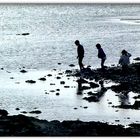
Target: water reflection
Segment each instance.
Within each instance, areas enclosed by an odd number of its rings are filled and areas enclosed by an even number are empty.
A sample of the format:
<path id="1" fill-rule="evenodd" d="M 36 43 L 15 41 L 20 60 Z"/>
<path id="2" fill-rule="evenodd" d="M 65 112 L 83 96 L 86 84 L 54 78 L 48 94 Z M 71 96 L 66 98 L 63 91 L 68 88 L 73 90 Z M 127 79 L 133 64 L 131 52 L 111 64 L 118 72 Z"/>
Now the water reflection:
<path id="1" fill-rule="evenodd" d="M 120 94 L 119 94 L 118 98 L 119 96 L 119 101 L 121 106 L 129 105 L 130 104 L 129 99 L 129 94 L 128 96 L 129 92 L 125 91 L 123 92 Z"/>
<path id="2" fill-rule="evenodd" d="M 83 93 L 82 84 L 81 80 L 83 79 L 81 78 L 78 80 L 77 81 L 78 85 L 77 90 L 77 95 L 82 95 Z"/>

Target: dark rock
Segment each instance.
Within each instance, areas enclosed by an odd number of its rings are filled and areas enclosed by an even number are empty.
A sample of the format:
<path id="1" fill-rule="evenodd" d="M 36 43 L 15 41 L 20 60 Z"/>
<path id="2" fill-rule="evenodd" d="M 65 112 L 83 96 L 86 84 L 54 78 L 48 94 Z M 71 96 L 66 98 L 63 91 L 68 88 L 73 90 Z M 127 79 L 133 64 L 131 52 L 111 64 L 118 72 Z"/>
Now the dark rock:
<path id="1" fill-rule="evenodd" d="M 10 79 L 14 79 L 14 77 L 10 77 Z"/>
<path id="2" fill-rule="evenodd" d="M 86 106 L 82 108 L 86 109 L 89 107 Z"/>
<path id="3" fill-rule="evenodd" d="M 16 108 L 16 110 L 21 110 L 18 108 Z"/>
<path id="4" fill-rule="evenodd" d="M 61 79 L 61 77 L 57 76 L 56 79 Z"/>
<path id="5" fill-rule="evenodd" d="M 33 80 L 28 80 L 24 82 L 29 83 L 31 83 L 32 84 L 37 82 Z"/>
<path id="6" fill-rule="evenodd" d="M 91 92 L 87 92 L 88 95 L 95 95 L 95 93 L 94 93 L 90 91 Z"/>
<path id="7" fill-rule="evenodd" d="M 43 113 L 39 110 L 35 110 L 35 111 L 28 112 L 30 113 L 35 114 L 39 114 Z"/>
<path id="8" fill-rule="evenodd" d="M 74 109 L 76 110 L 79 109 L 75 107 Z"/>
<path id="9" fill-rule="evenodd" d="M 63 73 L 58 73 L 58 75 L 63 75 Z"/>
<path id="10" fill-rule="evenodd" d="M 88 90 L 92 88 L 88 86 L 87 86 L 82 86 L 81 89 L 84 90 Z"/>
<path id="11" fill-rule="evenodd" d="M 95 88 L 99 87 L 99 85 L 93 82 L 89 82 L 91 88 Z"/>
<path id="12" fill-rule="evenodd" d="M 60 84 L 65 84 L 65 82 L 64 81 L 60 81 Z"/>
<path id="13" fill-rule="evenodd" d="M 51 74 L 49 74 L 46 76 L 50 77 L 53 75 Z"/>
<path id="14" fill-rule="evenodd" d="M 120 122 L 120 120 L 115 120 L 115 122 Z"/>
<path id="15" fill-rule="evenodd" d="M 45 92 L 45 94 L 50 94 L 47 92 Z"/>
<path id="16" fill-rule="evenodd" d="M 55 94 L 58 96 L 61 94 L 57 93 Z"/>
<path id="17" fill-rule="evenodd" d="M 89 97 L 84 97 L 83 99 L 88 101 L 89 102 L 98 102 L 99 100 L 100 99 L 96 96 L 91 96 Z"/>
<path id="18" fill-rule="evenodd" d="M 29 35 L 29 33 L 22 33 L 22 35 L 27 36 L 25 35 Z"/>
<path id="19" fill-rule="evenodd" d="M 22 70 L 19 72 L 23 73 L 27 73 L 27 71 L 26 70 Z"/>
<path id="20" fill-rule="evenodd" d="M 64 86 L 64 88 L 70 88 L 70 86 Z"/>
<path id="21" fill-rule="evenodd" d="M 55 92 L 55 90 L 50 90 L 50 92 Z"/>
<path id="22" fill-rule="evenodd" d="M 20 113 L 27 114 L 27 112 L 25 111 L 23 111 Z"/>
<path id="23" fill-rule="evenodd" d="M 108 104 L 112 104 L 112 102 L 108 102 Z"/>
<path id="24" fill-rule="evenodd" d="M 43 78 L 39 78 L 39 80 L 44 81 L 46 81 L 46 78 L 42 77 Z"/>
<path id="25" fill-rule="evenodd" d="M 71 67 L 75 67 L 75 65 L 73 64 L 68 65 Z"/>
<path id="26" fill-rule="evenodd" d="M 132 97 L 135 99 L 140 99 L 140 95 L 136 96 Z"/>
<path id="27" fill-rule="evenodd" d="M 82 83 L 87 83 L 89 82 L 85 80 L 81 78 L 79 79 L 75 82 Z"/>
<path id="28" fill-rule="evenodd" d="M 7 116 L 8 114 L 8 112 L 6 110 L 0 109 L 0 116 Z"/>
<path id="29" fill-rule="evenodd" d="M 134 58 L 133 60 L 138 61 L 140 61 L 140 57 L 136 57 L 138 58 Z"/>
<path id="30" fill-rule="evenodd" d="M 135 101 L 135 103 L 133 105 L 135 109 L 139 109 L 140 107 L 140 101 Z"/>
<path id="31" fill-rule="evenodd" d="M 60 89 L 56 89 L 56 91 L 60 91 Z"/>
<path id="32" fill-rule="evenodd" d="M 55 85 L 55 83 L 50 83 L 50 85 Z"/>
<path id="33" fill-rule="evenodd" d="M 72 70 L 66 70 L 65 73 L 72 73 Z"/>
<path id="34" fill-rule="evenodd" d="M 61 63 L 58 63 L 58 65 L 61 65 Z"/>
<path id="35" fill-rule="evenodd" d="M 4 68 L 1 68 L 1 70 L 4 70 Z"/>

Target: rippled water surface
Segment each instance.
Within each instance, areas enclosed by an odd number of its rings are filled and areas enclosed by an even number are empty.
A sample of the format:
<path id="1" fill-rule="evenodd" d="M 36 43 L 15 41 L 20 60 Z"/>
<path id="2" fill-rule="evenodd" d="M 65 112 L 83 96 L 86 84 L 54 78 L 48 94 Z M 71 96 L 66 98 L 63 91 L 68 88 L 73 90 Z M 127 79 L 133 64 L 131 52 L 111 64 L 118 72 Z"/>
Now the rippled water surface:
<path id="1" fill-rule="evenodd" d="M 79 119 L 85 121 L 106 121 L 112 123 L 116 123 L 127 124 L 133 122 L 139 122 L 139 111 L 127 109 L 128 110 L 112 108 L 112 105 L 119 105 L 125 101 L 133 104 L 134 102 L 133 97 L 138 93 L 129 93 L 129 98 L 124 99 L 123 95 L 119 95 L 110 90 L 108 90 L 98 103 L 90 103 L 82 98 L 87 96 L 87 91 L 84 91 L 82 95 L 77 95 L 78 86 L 76 81 L 77 79 L 73 77 L 67 78 L 63 72 L 63 70 L 69 69 L 69 64 L 75 64 L 77 69 L 76 48 L 74 41 L 78 38 L 85 49 L 85 55 L 84 62 L 86 65 L 90 65 L 94 68 L 100 66 L 100 61 L 97 57 L 97 51 L 95 47 L 96 43 L 101 43 L 107 55 L 106 65 L 117 64 L 122 49 L 127 49 L 132 54 L 131 63 L 133 58 L 139 56 L 140 32 L 140 5 L 128 4 L 127 5 L 121 4 L 74 4 L 41 4 L 37 5 L 33 4 L 14 4 L 16 5 L 8 4 L 0 4 L 0 67 L 5 69 L 0 71 L 0 108 L 8 110 L 10 115 L 19 114 L 23 111 L 26 111 L 28 116 L 33 116 L 42 119 L 52 120 L 56 119 L 61 121 L 64 120 L 75 120 Z M 29 112 L 37 109 L 41 110 L 42 114 L 30 114 Z M 47 77 L 46 81 L 37 80 L 41 77 L 46 76 L 51 73 L 53 77 Z M 23 74 L 18 71 L 23 67 L 28 70 L 28 73 Z M 27 80 L 35 80 L 36 84 L 29 84 L 25 82 Z M 60 84 L 61 80 L 65 81 L 65 86 L 70 86 L 69 89 Z M 60 80 L 55 78 L 59 73 L 63 73 Z M 110 86 L 111 82 L 106 81 L 106 86 Z M 23 36 L 22 33 L 29 33 L 29 35 Z M 60 89 L 58 97 L 56 89 Z M 53 71 L 54 68 L 60 71 Z M 120 122 L 115 122 L 115 120 L 120 120 Z M 100 88 L 93 91 L 97 92 Z M 61 62 L 61 66 L 57 64 Z M 49 91 L 54 90 L 54 93 Z M 17 107 L 21 110 L 16 110 Z"/>
<path id="2" fill-rule="evenodd" d="M 8 4 L 1 4 L 0 7 L 0 57 L 1 62 L 0 66 L 5 67 L 11 69 L 15 69 L 21 66 L 24 66 L 33 69 L 37 68 L 45 70 L 55 68 L 66 69 L 69 64 L 73 63 L 77 65 L 76 55 L 76 48 L 73 42 L 77 39 L 79 39 L 85 48 L 85 55 L 84 62 L 86 65 L 99 66 L 99 61 L 97 57 L 97 51 L 95 47 L 96 43 L 100 43 L 104 49 L 107 55 L 107 64 L 117 63 L 122 49 L 127 49 L 131 54 L 132 52 L 132 57 L 139 56 L 140 30 L 139 26 L 140 26 L 139 20 L 140 18 L 140 5 L 138 4 L 72 4 L 37 4 L 39 5 L 31 4 L 14 4 L 16 5 Z M 16 34 L 28 33 L 30 34 L 26 36 L 18 35 Z M 61 67 L 57 65 L 58 61 L 62 63 Z"/>

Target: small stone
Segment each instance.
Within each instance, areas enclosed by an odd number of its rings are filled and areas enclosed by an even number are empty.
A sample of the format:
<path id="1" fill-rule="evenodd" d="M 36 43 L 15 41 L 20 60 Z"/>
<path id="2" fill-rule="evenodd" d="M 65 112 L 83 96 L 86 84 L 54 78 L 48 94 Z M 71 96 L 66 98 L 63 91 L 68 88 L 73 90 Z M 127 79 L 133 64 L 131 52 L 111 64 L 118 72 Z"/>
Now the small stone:
<path id="1" fill-rule="evenodd" d="M 68 65 L 71 67 L 75 67 L 75 65 L 73 64 Z"/>
<path id="2" fill-rule="evenodd" d="M 4 70 L 4 68 L 1 68 L 1 70 Z"/>
<path id="3" fill-rule="evenodd" d="M 134 58 L 133 60 L 140 61 L 140 57 L 136 57 L 138 58 Z"/>
<path id="4" fill-rule="evenodd" d="M 56 89 L 56 91 L 60 91 L 60 89 Z"/>
<path id="5" fill-rule="evenodd" d="M 10 79 L 14 79 L 14 77 L 10 77 Z"/>
<path id="6" fill-rule="evenodd" d="M 77 110 L 76 106 L 74 109 L 75 110 Z"/>
<path id="7" fill-rule="evenodd" d="M 27 114 L 27 112 L 25 111 L 23 111 L 20 113 Z"/>
<path id="8" fill-rule="evenodd" d="M 127 117 L 127 119 L 130 119 L 130 117 Z"/>
<path id="9" fill-rule="evenodd" d="M 50 77 L 53 75 L 51 74 L 49 74 L 46 76 Z"/>
<path id="10" fill-rule="evenodd" d="M 61 77 L 57 76 L 56 79 L 61 79 Z"/>
<path id="11" fill-rule="evenodd" d="M 31 83 L 32 84 L 37 82 L 33 80 L 28 80 L 24 82 L 29 83 Z"/>
<path id="12" fill-rule="evenodd" d="M 120 122 L 120 120 L 115 120 L 115 122 Z"/>
<path id="13" fill-rule="evenodd" d="M 50 85 L 55 85 L 55 83 L 50 83 Z"/>
<path id="14" fill-rule="evenodd" d="M 72 73 L 72 70 L 66 70 L 65 73 Z"/>
<path id="15" fill-rule="evenodd" d="M 64 88 L 70 88 L 70 86 L 64 86 Z"/>
<path id="16" fill-rule="evenodd" d="M 61 65 L 61 63 L 58 63 L 58 65 Z"/>
<path id="17" fill-rule="evenodd" d="M 60 84 L 65 84 L 65 82 L 64 81 L 60 81 Z"/>
<path id="18" fill-rule="evenodd" d="M 86 106 L 82 108 L 86 109 L 89 107 Z"/>
<path id="19" fill-rule="evenodd" d="M 112 104 L 112 102 L 108 102 L 108 104 Z"/>
<path id="20" fill-rule="evenodd" d="M 28 35 L 29 35 L 29 33 L 23 33 L 20 35 L 25 35 L 23 36 Z"/>
<path id="21" fill-rule="evenodd" d="M 55 92 L 55 90 L 50 90 L 50 92 Z"/>
<path id="22" fill-rule="evenodd" d="M 37 111 L 32 111 L 28 113 L 36 114 L 40 114 L 43 113 L 39 110 L 35 110 Z"/>
<path id="23" fill-rule="evenodd" d="M 24 70 L 19 71 L 22 73 L 26 73 L 28 71 Z"/>
<path id="24" fill-rule="evenodd" d="M 16 110 L 21 110 L 18 108 L 16 108 Z"/>
<path id="25" fill-rule="evenodd" d="M 58 73 L 58 75 L 63 75 L 63 73 Z"/>
<path id="26" fill-rule="evenodd" d="M 44 78 L 39 78 L 39 80 L 44 81 L 46 81 L 46 78 L 42 77 Z"/>
<path id="27" fill-rule="evenodd" d="M 45 94 L 50 94 L 47 92 L 45 92 Z"/>
<path id="28" fill-rule="evenodd" d="M 55 94 L 58 96 L 61 94 L 57 93 Z"/>

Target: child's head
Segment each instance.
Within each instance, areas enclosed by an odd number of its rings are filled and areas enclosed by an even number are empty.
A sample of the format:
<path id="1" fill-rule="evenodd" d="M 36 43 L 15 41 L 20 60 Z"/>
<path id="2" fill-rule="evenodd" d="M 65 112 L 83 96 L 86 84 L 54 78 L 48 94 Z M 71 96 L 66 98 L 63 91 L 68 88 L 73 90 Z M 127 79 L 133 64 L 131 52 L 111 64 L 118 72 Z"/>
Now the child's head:
<path id="1" fill-rule="evenodd" d="M 98 44 L 96 44 L 96 48 L 98 49 L 102 47 L 101 46 L 98 42 Z"/>
<path id="2" fill-rule="evenodd" d="M 80 43 L 79 40 L 76 40 L 75 43 L 77 45 L 81 44 Z"/>
<path id="3" fill-rule="evenodd" d="M 122 50 L 121 54 L 122 52 L 122 55 L 127 55 L 127 51 L 126 50 Z"/>

